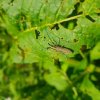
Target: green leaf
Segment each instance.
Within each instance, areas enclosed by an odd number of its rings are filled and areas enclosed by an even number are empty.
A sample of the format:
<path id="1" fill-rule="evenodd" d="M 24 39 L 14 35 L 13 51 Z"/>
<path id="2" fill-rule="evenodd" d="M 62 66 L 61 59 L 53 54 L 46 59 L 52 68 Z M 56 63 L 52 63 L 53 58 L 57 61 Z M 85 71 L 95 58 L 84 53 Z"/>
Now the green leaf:
<path id="1" fill-rule="evenodd" d="M 100 7 L 99 3 L 100 5 L 100 0 L 85 0 L 82 4 L 81 8 L 79 9 L 83 9 L 82 10 L 86 16 L 87 15 L 97 13 L 99 11 L 100 13 L 99 9 Z"/>
<path id="2" fill-rule="evenodd" d="M 99 100 L 100 98 L 100 92 L 89 79 L 87 75 L 85 78 L 84 76 L 84 79 L 82 83 L 80 88 L 81 90 L 82 91 L 84 92 L 82 93 L 88 94 L 92 99 L 93 100 Z"/>
<path id="3" fill-rule="evenodd" d="M 64 75 L 60 74 L 59 72 L 55 72 L 55 73 L 46 74 L 45 73 L 44 78 L 49 85 L 54 86 L 57 90 L 62 91 L 66 89 L 68 85 L 67 81 L 66 83 L 66 77 L 65 79 Z"/>
<path id="4" fill-rule="evenodd" d="M 26 22 L 30 22 L 31 20 L 33 28 L 34 26 L 38 26 L 38 27 L 43 25 L 44 27 L 44 24 L 50 24 L 54 23 L 54 22 L 65 18 L 72 13 L 72 12 L 74 8 L 74 6 L 77 2 L 77 0 L 54 0 L 56 1 L 52 0 L 47 0 L 49 1 L 44 0 L 40 1 L 42 0 L 28 0 L 30 1 L 25 0 L 21 1 L 23 0 L 14 0 L 12 4 L 12 5 L 7 4 L 10 6 L 5 7 L 5 2 L 3 2 L 2 6 L 5 11 L 7 8 L 7 13 L 12 20 L 17 21 L 18 21 L 17 18 L 20 15 L 25 18 Z M 20 20 L 22 20 L 21 18 Z"/>
<path id="5" fill-rule="evenodd" d="M 90 57 L 91 55 L 91 60 L 95 60 L 100 59 L 100 42 L 98 43 L 97 44 L 93 49 L 92 51 L 91 49 L 91 54 Z"/>
<path id="6" fill-rule="evenodd" d="M 62 71 L 63 71 L 65 74 L 68 68 L 68 63 L 63 63 L 61 66 Z"/>
<path id="7" fill-rule="evenodd" d="M 79 42 L 79 44 L 84 45 L 88 46 L 87 47 L 87 49 L 93 47 L 100 39 L 99 28 L 100 30 L 100 22 L 99 21 L 95 22 L 94 23 L 89 20 L 85 17 L 80 17 L 82 18 L 78 18 L 77 24 L 78 24 L 74 30 L 75 34 L 76 32 L 76 37 L 79 39 L 77 39 Z"/>
<path id="8" fill-rule="evenodd" d="M 45 58 L 47 54 L 45 51 L 45 48 L 41 47 L 43 46 L 43 44 L 39 44 L 39 42 L 33 37 L 35 37 L 35 33 L 33 32 L 28 33 L 30 32 L 27 33 L 23 33 L 20 35 L 19 36 L 17 40 L 12 47 L 10 52 L 10 56 L 12 54 L 11 58 L 13 62 L 17 62 L 16 63 L 20 62 L 21 64 L 21 62 L 28 63 L 37 62 L 42 60 L 42 58 L 46 59 Z"/>

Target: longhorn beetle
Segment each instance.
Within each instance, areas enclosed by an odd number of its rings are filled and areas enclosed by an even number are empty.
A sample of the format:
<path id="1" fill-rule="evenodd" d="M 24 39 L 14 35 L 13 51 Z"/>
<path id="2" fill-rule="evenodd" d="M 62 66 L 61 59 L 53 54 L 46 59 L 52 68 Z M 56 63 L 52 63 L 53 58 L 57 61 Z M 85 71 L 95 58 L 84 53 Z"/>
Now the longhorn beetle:
<path id="1" fill-rule="evenodd" d="M 59 41 L 58 45 L 57 43 L 52 37 L 52 40 L 48 33 L 47 31 L 47 34 L 49 38 L 52 43 L 53 44 L 47 43 L 51 46 L 47 48 L 49 49 L 50 48 L 58 52 L 60 52 L 67 55 L 68 54 L 74 53 L 73 52 L 73 50 L 69 48 L 67 48 L 63 46 L 60 45 L 60 40 L 58 36 Z"/>

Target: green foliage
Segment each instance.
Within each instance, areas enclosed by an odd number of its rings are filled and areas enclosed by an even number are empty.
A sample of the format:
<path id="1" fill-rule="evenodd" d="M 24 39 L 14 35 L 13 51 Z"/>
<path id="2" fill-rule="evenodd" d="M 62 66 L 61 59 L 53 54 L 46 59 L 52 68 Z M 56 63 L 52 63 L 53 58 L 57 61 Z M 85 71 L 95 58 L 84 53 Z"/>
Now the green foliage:
<path id="1" fill-rule="evenodd" d="M 100 100 L 100 76 L 99 78 L 100 72 L 100 36 L 100 0 L 0 0 L 0 100 L 59 100 Z"/>

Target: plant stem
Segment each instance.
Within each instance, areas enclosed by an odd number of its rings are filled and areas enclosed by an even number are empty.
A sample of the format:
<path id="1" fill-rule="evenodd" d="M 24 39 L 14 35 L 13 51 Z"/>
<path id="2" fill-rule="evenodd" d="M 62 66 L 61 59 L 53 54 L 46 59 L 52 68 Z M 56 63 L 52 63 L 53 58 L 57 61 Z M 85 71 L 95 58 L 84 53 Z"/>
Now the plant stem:
<path id="1" fill-rule="evenodd" d="M 23 32 L 28 32 L 36 29 L 41 28 L 48 26 L 50 26 L 64 22 L 68 21 L 79 18 L 79 17 L 83 16 L 82 13 L 81 15 L 77 15 L 69 18 L 58 21 L 54 22 L 55 23 L 50 23 L 42 25 L 38 27 L 36 26 L 29 29 L 27 29 Z"/>

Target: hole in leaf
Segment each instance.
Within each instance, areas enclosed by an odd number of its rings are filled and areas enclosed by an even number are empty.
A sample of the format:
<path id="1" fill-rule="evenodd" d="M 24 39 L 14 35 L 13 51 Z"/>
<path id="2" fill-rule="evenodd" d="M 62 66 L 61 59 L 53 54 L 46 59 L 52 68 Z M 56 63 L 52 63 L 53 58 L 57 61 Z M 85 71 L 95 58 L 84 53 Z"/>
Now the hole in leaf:
<path id="1" fill-rule="evenodd" d="M 74 42 L 78 42 L 78 40 L 76 39 L 74 39 Z"/>
<path id="2" fill-rule="evenodd" d="M 82 10 L 81 12 L 78 12 L 78 14 L 83 14 Z"/>
<path id="3" fill-rule="evenodd" d="M 74 29 L 74 28 L 77 24 L 77 19 L 76 19 L 66 22 L 61 23 L 62 26 L 71 30 Z"/>
<path id="4" fill-rule="evenodd" d="M 40 32 L 37 30 L 35 30 L 36 39 L 38 39 L 39 35 L 40 37 Z"/>
<path id="5" fill-rule="evenodd" d="M 60 24 L 66 28 L 71 29 L 75 29 L 73 28 L 77 26 L 77 19 L 74 19 L 66 22 L 64 22 Z M 73 16 L 75 16 L 79 14 L 78 9 L 78 8 L 80 4 L 79 2 L 75 4 L 73 12 L 66 18 L 69 18 Z M 81 13 L 82 13 L 82 12 L 81 11 Z"/>
<path id="6" fill-rule="evenodd" d="M 80 2 L 84 2 L 84 0 L 80 0 Z"/>
<path id="7" fill-rule="evenodd" d="M 96 21 L 91 17 L 92 16 L 87 15 L 86 14 L 86 18 L 91 21 L 94 22 Z"/>
<path id="8" fill-rule="evenodd" d="M 54 29 L 58 30 L 59 28 L 58 24 L 55 24 L 52 28 L 51 26 L 51 30 Z"/>
<path id="9" fill-rule="evenodd" d="M 80 5 L 80 2 L 79 2 L 74 5 L 74 9 L 72 14 L 75 15 L 79 14 L 78 13 L 78 9 Z"/>

